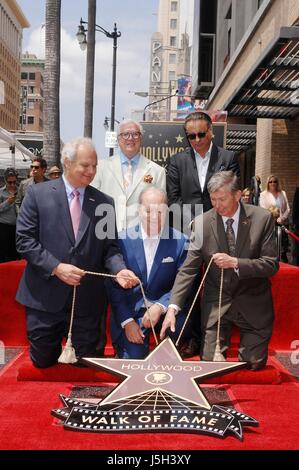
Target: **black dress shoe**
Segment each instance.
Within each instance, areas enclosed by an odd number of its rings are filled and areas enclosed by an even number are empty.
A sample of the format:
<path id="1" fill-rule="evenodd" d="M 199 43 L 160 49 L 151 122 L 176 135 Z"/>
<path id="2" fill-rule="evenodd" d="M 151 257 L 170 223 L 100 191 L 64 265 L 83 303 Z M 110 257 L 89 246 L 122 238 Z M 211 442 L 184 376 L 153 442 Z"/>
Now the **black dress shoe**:
<path id="1" fill-rule="evenodd" d="M 199 355 L 200 351 L 200 341 L 195 338 L 190 338 L 190 340 L 179 349 L 179 353 L 180 352 L 182 358 L 189 358 L 194 356 Z"/>

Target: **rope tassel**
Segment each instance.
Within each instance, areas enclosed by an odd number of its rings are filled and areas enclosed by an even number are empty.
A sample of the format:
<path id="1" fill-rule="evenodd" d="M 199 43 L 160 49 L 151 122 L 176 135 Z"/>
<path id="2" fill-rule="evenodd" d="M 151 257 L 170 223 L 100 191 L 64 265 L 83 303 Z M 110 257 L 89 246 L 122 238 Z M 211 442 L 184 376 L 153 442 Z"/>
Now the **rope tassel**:
<path id="1" fill-rule="evenodd" d="M 223 287 L 223 283 L 224 271 L 222 267 L 221 272 L 220 286 L 219 297 L 218 316 L 217 333 L 215 350 L 213 360 L 215 362 L 225 362 L 226 360 L 225 358 L 221 352 L 220 343 L 220 333 L 221 313 L 222 293 Z"/>
<path id="2" fill-rule="evenodd" d="M 71 339 L 72 335 L 72 328 L 74 315 L 74 311 L 76 295 L 76 286 L 74 286 L 73 291 L 72 307 L 70 325 L 67 342 L 61 354 L 58 359 L 58 363 L 72 364 L 77 362 L 77 359 L 74 347 L 73 347 Z"/>
<path id="3" fill-rule="evenodd" d="M 71 314 L 70 325 L 68 334 L 68 338 L 65 346 L 61 354 L 58 359 L 58 363 L 72 364 L 78 361 L 75 350 L 72 344 L 72 332 L 74 316 L 76 297 L 76 286 L 74 286 L 73 291 L 72 307 Z M 152 332 L 157 346 L 158 345 L 158 341 L 150 313 L 148 303 L 145 294 L 143 286 L 139 279 L 139 282 L 145 306 L 149 315 L 149 319 L 151 324 Z M 94 272 L 86 271 L 86 274 L 113 278 L 117 278 L 118 276 L 105 273 L 98 273 Z M 126 279 L 131 279 L 125 276 L 119 276 Z"/>

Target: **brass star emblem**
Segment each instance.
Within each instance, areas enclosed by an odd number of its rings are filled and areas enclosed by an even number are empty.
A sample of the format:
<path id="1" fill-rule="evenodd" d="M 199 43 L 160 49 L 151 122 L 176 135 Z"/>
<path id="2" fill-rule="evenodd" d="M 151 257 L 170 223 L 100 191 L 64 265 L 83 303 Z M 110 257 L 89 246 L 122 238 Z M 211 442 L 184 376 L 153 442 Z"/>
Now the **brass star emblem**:
<path id="1" fill-rule="evenodd" d="M 120 400 L 129 399 L 134 396 L 148 392 L 160 390 L 207 409 L 212 408 L 203 393 L 195 381 L 195 379 L 201 379 L 215 375 L 245 366 L 245 362 L 219 362 L 197 361 L 183 361 L 171 340 L 166 337 L 144 360 L 130 359 L 88 358 L 86 357 L 81 360 L 91 366 L 105 369 L 118 375 L 124 376 L 127 378 L 120 384 L 101 402 L 100 406 L 115 402 Z"/>

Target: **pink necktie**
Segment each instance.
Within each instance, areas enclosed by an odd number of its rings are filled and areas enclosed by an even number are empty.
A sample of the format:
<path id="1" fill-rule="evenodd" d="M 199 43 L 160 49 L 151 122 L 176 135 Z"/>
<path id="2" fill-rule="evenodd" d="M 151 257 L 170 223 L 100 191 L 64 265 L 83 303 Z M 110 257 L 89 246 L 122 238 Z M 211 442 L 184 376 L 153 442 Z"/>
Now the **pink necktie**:
<path id="1" fill-rule="evenodd" d="M 72 199 L 70 205 L 70 211 L 75 239 L 77 236 L 78 230 L 80 222 L 81 212 L 81 208 L 80 201 L 79 196 L 80 198 L 80 192 L 76 190 L 73 190 L 71 194 L 72 195 Z"/>

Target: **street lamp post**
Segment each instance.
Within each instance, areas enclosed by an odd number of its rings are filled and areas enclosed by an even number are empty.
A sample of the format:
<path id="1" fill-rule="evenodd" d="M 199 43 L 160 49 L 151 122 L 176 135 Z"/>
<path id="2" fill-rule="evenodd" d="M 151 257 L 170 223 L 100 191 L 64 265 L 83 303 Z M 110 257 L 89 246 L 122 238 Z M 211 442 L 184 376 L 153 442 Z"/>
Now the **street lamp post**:
<path id="1" fill-rule="evenodd" d="M 143 111 L 143 121 L 147 120 L 146 119 L 146 109 L 153 105 L 157 104 L 158 103 L 172 98 L 173 97 L 178 96 L 178 90 L 176 90 L 174 94 L 172 94 L 160 99 L 147 104 L 144 108 Z"/>
<path id="2" fill-rule="evenodd" d="M 114 29 L 111 33 L 106 30 L 102 27 L 95 24 L 95 31 L 103 33 L 107 37 L 113 39 L 113 54 L 112 77 L 112 89 L 111 106 L 110 129 L 113 133 L 114 129 L 115 115 L 115 102 L 116 80 L 116 70 L 117 48 L 117 39 L 121 36 L 121 32 L 117 31 L 117 26 L 114 22 Z M 86 39 L 86 32 L 89 30 L 84 27 L 84 25 L 89 25 L 89 23 L 85 21 L 84 22 L 81 17 L 80 21 L 80 25 L 78 27 L 77 38 L 80 46 L 82 50 L 86 49 L 87 45 L 89 47 L 88 43 Z M 109 148 L 109 156 L 113 156 L 113 148 Z"/>
<path id="3" fill-rule="evenodd" d="M 105 117 L 103 125 L 106 131 L 109 129 L 109 124 L 110 118 L 106 116 Z M 119 123 L 121 122 L 116 119 L 114 119 L 115 122 L 119 124 L 121 124 Z"/>

